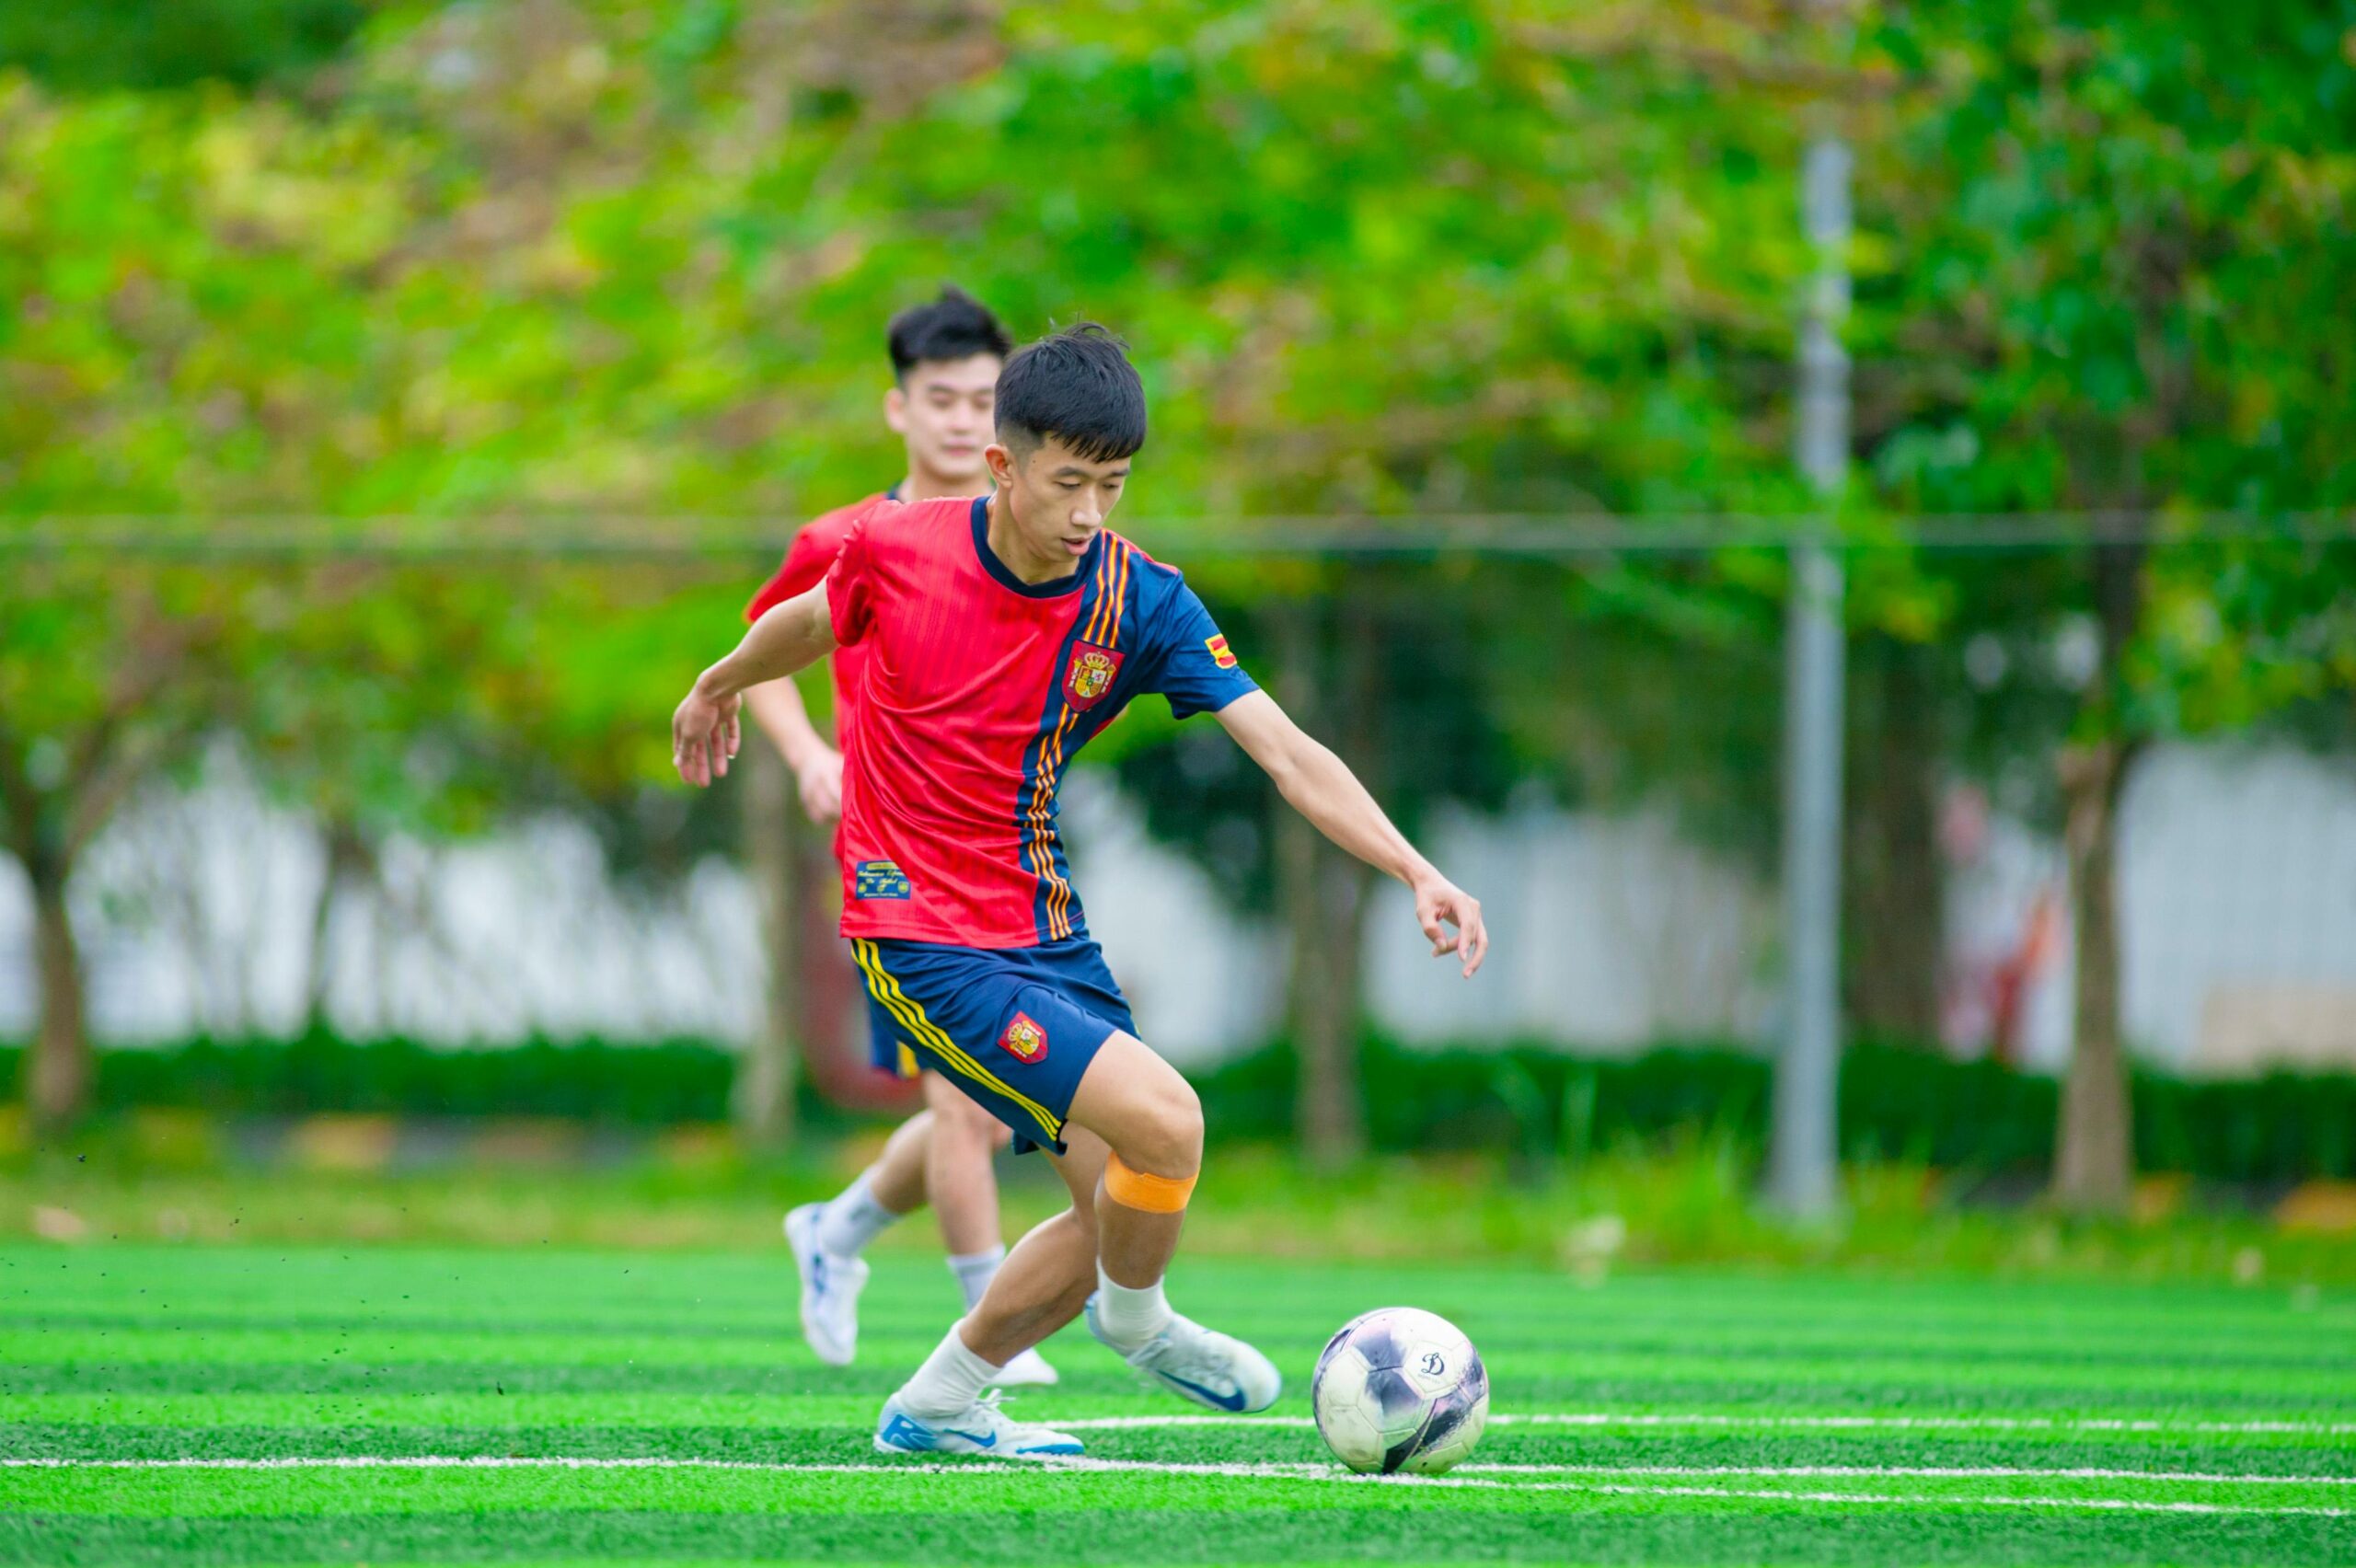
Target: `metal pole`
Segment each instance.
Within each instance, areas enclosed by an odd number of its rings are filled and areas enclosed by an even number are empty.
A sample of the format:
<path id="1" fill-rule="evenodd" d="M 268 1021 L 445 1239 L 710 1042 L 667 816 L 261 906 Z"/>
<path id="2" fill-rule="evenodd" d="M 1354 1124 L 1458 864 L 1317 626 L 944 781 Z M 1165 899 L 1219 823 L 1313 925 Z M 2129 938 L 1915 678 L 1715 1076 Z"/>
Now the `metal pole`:
<path id="1" fill-rule="evenodd" d="M 1774 1088 L 1769 1197 L 1787 1213 L 1810 1217 L 1830 1214 L 1838 1201 L 1836 1132 L 1839 1049 L 1840 869 L 1844 701 L 1843 565 L 1822 531 L 1793 548 L 1787 617 L 1783 882 L 1787 972 L 1784 1028 Z M 1829 130 L 1811 141 L 1805 162 L 1804 202 L 1807 236 L 1818 259 L 1799 340 L 1797 463 L 1822 498 L 1833 500 L 1845 479 L 1849 428 L 1848 360 L 1837 334 L 1850 299 L 1845 254 L 1850 230 L 1850 153 Z"/>

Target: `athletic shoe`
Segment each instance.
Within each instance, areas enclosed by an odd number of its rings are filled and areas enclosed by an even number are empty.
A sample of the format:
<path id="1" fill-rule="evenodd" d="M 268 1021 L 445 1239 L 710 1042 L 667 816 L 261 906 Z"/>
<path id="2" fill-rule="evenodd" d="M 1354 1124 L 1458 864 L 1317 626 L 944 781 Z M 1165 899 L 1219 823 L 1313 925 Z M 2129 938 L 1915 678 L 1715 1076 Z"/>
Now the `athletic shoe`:
<path id="1" fill-rule="evenodd" d="M 872 1446 L 878 1452 L 899 1454 L 934 1453 L 1010 1458 L 1076 1456 L 1084 1452 L 1080 1439 L 1045 1426 L 1018 1423 L 1003 1413 L 995 1394 L 986 1395 L 955 1418 L 939 1422 L 918 1418 L 906 1412 L 896 1392 L 884 1403 Z"/>
<path id="2" fill-rule="evenodd" d="M 1085 1310 L 1091 1332 L 1123 1357 L 1148 1382 L 1218 1411 L 1237 1414 L 1268 1409 L 1282 1392 L 1282 1377 L 1273 1364 L 1253 1347 L 1230 1336 L 1204 1328 L 1177 1314 L 1162 1331 L 1137 1350 L 1125 1352 L 1107 1339 L 1098 1324 L 1095 1296 L 1090 1297 Z"/>
<path id="3" fill-rule="evenodd" d="M 995 1385 L 1002 1388 L 1051 1386 L 1059 1382 L 1059 1373 L 1034 1348 L 1022 1351 L 1006 1364 L 993 1381 Z"/>
<path id="4" fill-rule="evenodd" d="M 784 1216 L 783 1228 L 801 1277 L 801 1327 L 805 1341 L 822 1362 L 837 1366 L 850 1365 L 856 1354 L 858 1332 L 857 1303 L 870 1273 L 870 1264 L 858 1257 L 837 1257 L 818 1246 L 815 1230 L 826 1205 L 815 1203 L 800 1206 Z"/>

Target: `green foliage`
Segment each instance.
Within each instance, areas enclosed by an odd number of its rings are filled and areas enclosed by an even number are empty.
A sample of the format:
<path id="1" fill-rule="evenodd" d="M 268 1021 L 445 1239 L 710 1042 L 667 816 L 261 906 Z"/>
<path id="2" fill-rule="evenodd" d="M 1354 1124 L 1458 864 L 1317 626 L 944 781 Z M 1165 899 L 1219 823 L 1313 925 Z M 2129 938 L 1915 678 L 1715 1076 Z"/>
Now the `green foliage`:
<path id="1" fill-rule="evenodd" d="M 506 1049 L 448 1050 L 398 1040 L 360 1043 L 317 1036 L 293 1041 L 200 1041 L 170 1049 L 101 1052 L 97 1098 L 104 1111 L 171 1105 L 240 1116 L 365 1112 L 416 1116 L 551 1116 L 639 1127 L 726 1120 L 733 1055 L 691 1040 L 643 1044 L 537 1041 Z M 1371 1142 L 1380 1151 L 1482 1151 L 1511 1156 L 1527 1174 L 1559 1158 L 1576 1162 L 1623 1147 L 1696 1138 L 1728 1146 L 1746 1165 L 1763 1144 L 1769 1107 L 1770 1065 L 1755 1055 L 1727 1048 L 1665 1048 L 1630 1058 L 1576 1058 L 1540 1047 L 1433 1053 L 1370 1038 L 1365 1044 Z M 1841 1137 L 1844 1159 L 1987 1171 L 2040 1170 L 2050 1158 L 2056 1083 L 1983 1061 L 1958 1063 L 1911 1048 L 1865 1046 L 1848 1052 L 1842 1079 Z M 2279 1075 L 2253 1080 L 2187 1080 L 2143 1073 L 2134 1083 L 2139 1166 L 2248 1184 L 2356 1177 L 2356 1078 Z M 1228 1145 L 1288 1142 L 1292 1131 L 1295 1054 L 1278 1045 L 1219 1066 L 1196 1078 L 1214 1136 Z M 804 1085 L 803 1116 L 814 1126 L 843 1124 Z M 0 1048 L 0 1072 L 12 1070 L 15 1051 Z"/>
<path id="2" fill-rule="evenodd" d="M 1867 13 L 1862 52 L 1896 72 L 1902 87 L 1854 122 L 1864 191 L 1857 340 L 1860 442 L 1877 501 L 1903 510 L 2195 509 L 2269 513 L 2345 506 L 2356 489 L 2356 409 L 2328 390 L 2356 361 L 2356 326 L 2330 305 L 2356 289 L 2356 254 L 2343 240 L 2356 201 L 2356 6 L 2273 3 L 2225 12 L 2179 5 L 2144 10 L 2022 0 L 2013 4 L 1881 6 Z M 2085 551 L 1942 564 L 1948 628 L 1992 633 L 2011 643 L 2010 677 L 1981 701 L 1981 745 L 2009 757 L 2041 755 L 2062 730 L 2126 738 L 2240 729 L 2350 679 L 2356 639 L 2347 610 L 2356 553 L 2290 542 L 2160 549 L 2105 585 Z M 2108 637 L 2100 669 L 2057 675 L 2042 650 L 2069 621 L 2100 619 Z"/>
<path id="3" fill-rule="evenodd" d="M 15 66 L 64 91 L 155 90 L 213 81 L 245 87 L 294 77 L 338 56 L 367 18 L 364 0 L 108 0 L 102 5 L 42 5 L 28 0 L 0 6 L 0 68 Z"/>
<path id="4" fill-rule="evenodd" d="M 1792 310 L 1805 271 L 1792 173 L 1814 115 L 1831 114 L 1858 149 L 1856 536 L 1878 541 L 1908 513 L 2014 507 L 2291 508 L 2344 505 L 2356 489 L 2356 250 L 2345 243 L 2356 186 L 2356 3 L 2118 8 L 2052 0 L 1868 6 L 1837 34 L 1784 12 L 1686 4 L 1257 0 L 1212 12 L 1179 0 L 939 9 L 662 0 L 370 7 L 342 0 L 144 2 L 0 12 L 0 530 L 111 513 L 186 516 L 184 546 L 223 517 L 315 515 L 319 544 L 531 538 L 535 518 L 750 519 L 777 534 L 897 469 L 877 414 L 884 318 L 950 277 L 998 304 L 1021 334 L 1091 314 L 1129 335 L 1154 397 L 1155 431 L 1122 521 L 1148 543 L 1210 541 L 1267 513 L 1786 510 L 1807 503 L 1786 461 Z M 504 813 L 585 802 L 631 865 L 666 870 L 726 832 L 712 805 L 651 807 L 666 768 L 662 717 L 687 674 L 727 641 L 754 560 L 677 573 L 503 566 L 475 571 L 28 566 L 0 572 L 0 752 L 19 857 L 83 841 L 110 804 L 225 729 L 243 741 L 274 790 L 353 836 L 475 831 Z M 1444 800 L 1493 807 L 1519 778 L 1608 807 L 1670 797 L 1699 836 L 1764 863 L 1771 830 L 1779 562 L 1734 549 L 1709 559 L 1497 574 L 1419 566 L 1409 594 L 1369 572 L 1222 567 L 1201 575 L 1265 674 L 1290 604 L 1354 594 L 1373 607 L 1382 681 L 1432 722 L 1347 746 L 1410 823 Z M 1940 717 L 1941 744 L 1976 771 L 2046 767 L 2061 736 L 2229 731 L 2284 714 L 2343 737 L 2356 664 L 2352 553 L 2275 541 L 2168 549 L 2133 565 L 2138 605 L 2091 686 L 2058 667 L 2055 638 L 2106 608 L 2085 554 L 1933 559 L 1877 548 L 1854 558 L 1856 618 L 1944 660 L 1979 633 L 2011 653 L 1996 688 Z M 1171 836 L 1249 900 L 1265 891 L 1267 794 L 1221 747 L 1172 748 L 1166 721 L 1138 714 L 1102 743 Z M 1553 1105 L 1559 1088 L 1533 1067 L 1503 1098 Z"/>

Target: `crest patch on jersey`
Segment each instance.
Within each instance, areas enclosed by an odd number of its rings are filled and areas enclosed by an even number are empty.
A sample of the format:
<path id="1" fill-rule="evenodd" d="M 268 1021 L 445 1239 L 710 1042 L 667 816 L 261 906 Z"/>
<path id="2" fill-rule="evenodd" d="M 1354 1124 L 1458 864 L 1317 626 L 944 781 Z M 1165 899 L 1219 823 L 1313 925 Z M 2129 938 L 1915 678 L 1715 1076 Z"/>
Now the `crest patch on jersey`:
<path id="1" fill-rule="evenodd" d="M 1206 639 L 1206 647 L 1209 651 L 1217 667 L 1223 669 L 1231 669 L 1236 667 L 1238 661 L 1230 647 L 1227 638 L 1221 633 Z"/>
<path id="2" fill-rule="evenodd" d="M 890 860 L 869 860 L 857 863 L 854 869 L 853 898 L 860 900 L 908 900 L 913 896 L 910 881 L 895 863 Z"/>
<path id="3" fill-rule="evenodd" d="M 1124 657 L 1124 653 L 1082 640 L 1076 645 L 1066 670 L 1063 685 L 1065 698 L 1072 708 L 1084 710 L 1102 699 L 1113 684 Z"/>
<path id="4" fill-rule="evenodd" d="M 1026 1014 L 1018 1010 L 1002 1034 L 999 1043 L 1011 1055 L 1027 1064 L 1036 1063 L 1045 1057 L 1048 1046 L 1047 1036 L 1043 1027 Z"/>

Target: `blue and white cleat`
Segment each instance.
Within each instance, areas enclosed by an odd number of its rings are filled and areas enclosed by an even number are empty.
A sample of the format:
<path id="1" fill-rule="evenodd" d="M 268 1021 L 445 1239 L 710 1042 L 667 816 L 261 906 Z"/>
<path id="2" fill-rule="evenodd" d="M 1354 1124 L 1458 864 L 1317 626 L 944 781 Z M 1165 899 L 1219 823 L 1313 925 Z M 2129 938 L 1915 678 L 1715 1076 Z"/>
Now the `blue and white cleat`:
<path id="1" fill-rule="evenodd" d="M 800 1321 L 804 1339 L 821 1361 L 837 1366 L 849 1365 L 855 1357 L 858 1335 L 857 1300 L 870 1274 L 870 1264 L 858 1257 L 843 1258 L 826 1251 L 816 1242 L 816 1228 L 826 1205 L 814 1203 L 794 1209 L 785 1216 L 782 1227 L 801 1277 Z"/>
<path id="2" fill-rule="evenodd" d="M 994 1394 L 983 1397 L 954 1419 L 937 1422 L 913 1417 L 904 1410 L 896 1392 L 884 1404 L 872 1446 L 878 1452 L 895 1454 L 936 1453 L 1004 1458 L 1034 1458 L 1077 1456 L 1084 1452 L 1080 1439 L 1045 1426 L 1018 1423 L 1003 1413 Z"/>
<path id="3" fill-rule="evenodd" d="M 1282 1376 L 1267 1358 L 1250 1344 L 1174 1314 L 1168 1327 L 1134 1352 L 1122 1352 L 1107 1340 L 1098 1325 L 1094 1295 L 1086 1303 L 1086 1315 L 1091 1333 L 1117 1353 L 1149 1383 L 1215 1410 L 1230 1413 L 1255 1412 L 1271 1407 L 1282 1392 Z"/>

